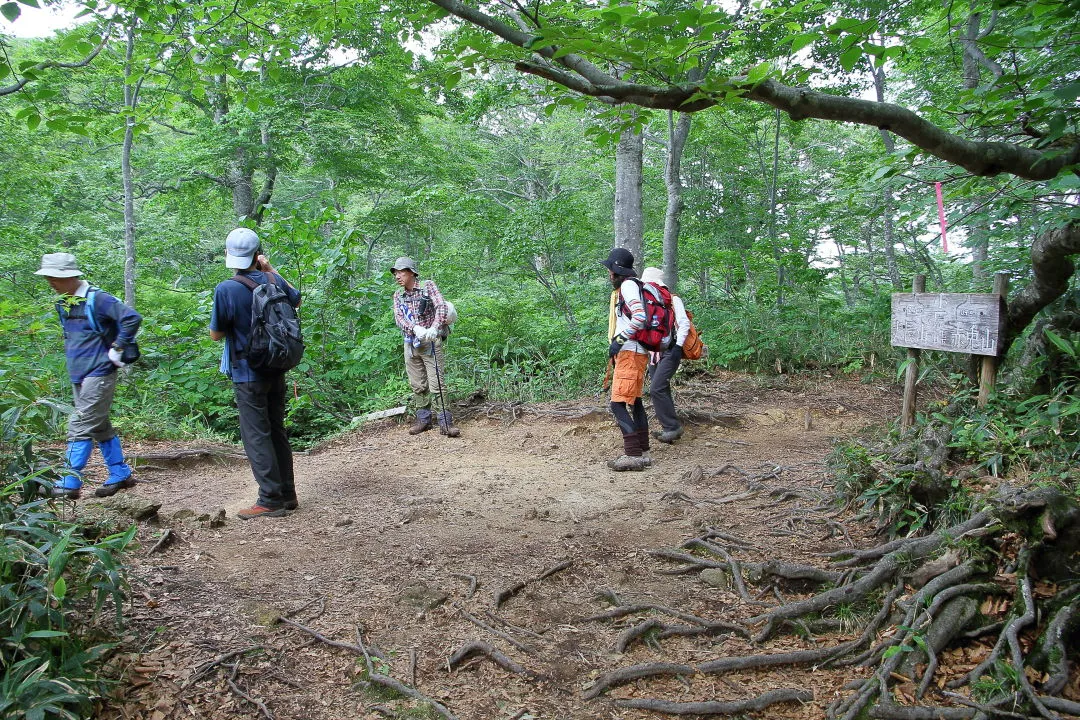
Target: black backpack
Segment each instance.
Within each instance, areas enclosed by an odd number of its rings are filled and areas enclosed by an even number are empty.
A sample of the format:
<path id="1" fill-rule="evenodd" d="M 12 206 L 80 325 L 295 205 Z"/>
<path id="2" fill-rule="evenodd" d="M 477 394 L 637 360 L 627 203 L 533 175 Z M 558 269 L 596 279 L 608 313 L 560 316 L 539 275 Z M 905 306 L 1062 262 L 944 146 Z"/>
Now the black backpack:
<path id="1" fill-rule="evenodd" d="M 273 274 L 267 272 L 265 284 L 258 284 L 248 276 L 235 275 L 231 278 L 252 290 L 252 304 L 251 325 L 245 357 L 252 370 L 286 371 L 298 365 L 302 359 L 304 347 L 299 319 L 286 291 L 277 283 Z"/>

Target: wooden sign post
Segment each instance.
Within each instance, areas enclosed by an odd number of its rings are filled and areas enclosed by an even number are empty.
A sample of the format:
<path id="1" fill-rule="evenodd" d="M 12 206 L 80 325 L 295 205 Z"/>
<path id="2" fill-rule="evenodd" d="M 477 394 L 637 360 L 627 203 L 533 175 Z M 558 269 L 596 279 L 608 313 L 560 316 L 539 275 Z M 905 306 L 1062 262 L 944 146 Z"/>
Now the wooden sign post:
<path id="1" fill-rule="evenodd" d="M 1007 291 L 1007 276 L 1001 272 L 995 277 L 994 294 L 965 294 L 925 293 L 925 276 L 915 276 L 912 293 L 893 293 L 892 301 L 891 345 L 907 348 L 910 361 L 907 369 L 901 424 L 906 428 L 915 422 L 915 385 L 918 374 L 919 349 L 940 350 L 948 352 L 960 352 L 984 356 L 980 382 L 979 405 L 985 404 L 996 377 L 996 360 L 1004 316 L 1004 298 Z"/>

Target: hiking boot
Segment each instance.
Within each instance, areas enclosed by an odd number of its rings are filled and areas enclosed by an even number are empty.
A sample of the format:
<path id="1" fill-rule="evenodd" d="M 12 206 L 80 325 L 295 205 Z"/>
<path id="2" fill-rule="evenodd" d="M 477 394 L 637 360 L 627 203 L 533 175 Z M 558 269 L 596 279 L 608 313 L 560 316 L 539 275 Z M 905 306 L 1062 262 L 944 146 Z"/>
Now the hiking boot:
<path id="1" fill-rule="evenodd" d="M 460 434 L 460 430 L 453 426 L 452 417 L 450 411 L 444 411 L 437 413 L 437 422 L 439 427 L 440 433 L 448 437 L 458 437 Z"/>
<path id="2" fill-rule="evenodd" d="M 286 507 L 282 507 L 274 509 L 256 504 L 251 507 L 241 510 L 237 514 L 238 517 L 245 520 L 262 517 L 282 517 L 286 515 L 287 511 Z"/>
<path id="3" fill-rule="evenodd" d="M 659 441 L 672 444 L 682 436 L 684 431 L 682 425 L 673 430 L 655 431 L 651 435 Z"/>
<path id="4" fill-rule="evenodd" d="M 413 425 L 409 428 L 408 433 L 411 435 L 416 435 L 431 429 L 432 424 L 430 419 L 424 420 L 417 418 Z"/>
<path id="5" fill-rule="evenodd" d="M 53 498 L 59 498 L 71 500 L 76 500 L 80 498 L 81 494 L 81 488 L 71 488 L 55 485 L 49 489 L 49 495 Z"/>
<path id="6" fill-rule="evenodd" d="M 641 458 L 643 463 L 643 467 L 647 468 L 652 466 L 653 462 L 649 450 L 643 450 Z"/>
<path id="7" fill-rule="evenodd" d="M 624 454 L 613 460 L 608 462 L 608 467 L 616 471 L 643 471 L 646 466 L 643 456 L 632 456 Z"/>
<path id="8" fill-rule="evenodd" d="M 284 509 L 288 511 L 294 511 L 298 509 L 298 501 L 295 497 L 294 499 L 285 500 L 283 504 Z"/>
<path id="9" fill-rule="evenodd" d="M 130 476 L 118 482 L 107 482 L 95 490 L 95 496 L 100 497 L 109 497 L 115 494 L 121 490 L 134 487 L 137 483 L 133 476 Z"/>

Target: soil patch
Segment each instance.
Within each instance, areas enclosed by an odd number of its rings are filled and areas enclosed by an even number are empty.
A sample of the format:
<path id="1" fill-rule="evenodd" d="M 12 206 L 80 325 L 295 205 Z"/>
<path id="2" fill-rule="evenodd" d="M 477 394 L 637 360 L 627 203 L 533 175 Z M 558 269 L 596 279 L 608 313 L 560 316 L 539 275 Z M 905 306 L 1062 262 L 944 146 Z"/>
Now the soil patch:
<path id="1" fill-rule="evenodd" d="M 242 457 L 194 455 L 143 464 L 133 495 L 160 505 L 157 524 L 143 523 L 133 561 L 133 596 L 124 651 L 114 660 L 123 677 L 103 718 L 263 717 L 321 719 L 424 716 L 417 701 L 368 686 L 361 644 L 372 656 L 373 668 L 448 708 L 457 718 L 656 718 L 648 711 L 615 707 L 614 699 L 742 700 L 776 688 L 812 689 L 812 700 L 768 707 L 758 717 L 817 718 L 858 670 L 791 668 L 631 683 L 593 700 L 584 696 L 601 673 L 646 661 L 697 663 L 711 658 L 810 647 L 813 640 L 783 634 L 762 648 L 733 633 L 685 637 L 623 634 L 650 617 L 677 622 L 677 614 L 736 623 L 799 593 L 798 587 L 749 587 L 750 598 L 699 571 L 674 574 L 680 564 L 654 551 L 671 551 L 712 528 L 746 543 L 740 561 L 782 560 L 823 566 L 822 552 L 874 544 L 867 531 L 833 506 L 824 460 L 835 440 L 900 412 L 897 389 L 836 379 L 756 378 L 720 373 L 681 384 L 677 403 L 698 420 L 674 446 L 653 442 L 653 466 L 644 472 L 614 473 L 605 464 L 622 446 L 603 399 L 532 406 L 474 407 L 457 440 L 432 432 L 410 437 L 401 422 L 382 421 L 295 458 L 300 509 L 286 518 L 240 521 L 234 512 L 252 503 L 256 488 Z M 641 609 L 612 619 L 587 619 L 629 604 Z M 448 662 L 455 651 L 479 641 L 461 662 Z M 169 455 L 170 448 L 138 447 L 133 452 Z M 851 637 L 852 628 L 839 628 L 837 637 Z"/>

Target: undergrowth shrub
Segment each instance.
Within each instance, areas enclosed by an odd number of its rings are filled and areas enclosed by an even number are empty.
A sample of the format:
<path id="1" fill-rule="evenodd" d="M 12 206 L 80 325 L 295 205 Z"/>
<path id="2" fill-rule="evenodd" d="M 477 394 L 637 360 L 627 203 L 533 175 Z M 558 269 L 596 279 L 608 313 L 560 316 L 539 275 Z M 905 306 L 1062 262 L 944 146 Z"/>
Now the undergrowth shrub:
<path id="1" fill-rule="evenodd" d="M 40 499 L 40 491 L 52 484 L 60 458 L 34 453 L 33 440 L 56 432 L 66 413 L 63 405 L 39 394 L 49 381 L 11 377 L 0 373 L 0 467 L 4 468 L 0 488 L 0 644 L 0 718 L 63 718 L 73 720 L 91 716 L 94 702 L 107 688 L 98 673 L 103 655 L 113 646 L 111 633 L 122 621 L 121 613 L 127 584 L 121 557 L 137 531 L 134 524 L 125 532 L 92 540 L 80 525 L 61 518 L 53 501 Z M 116 612 L 110 621 L 99 623 L 108 601 Z"/>

